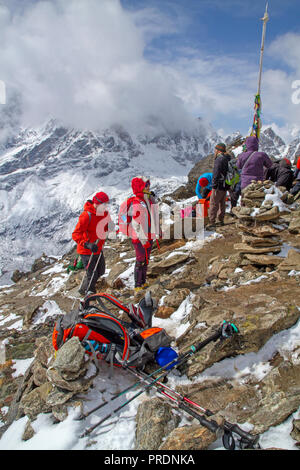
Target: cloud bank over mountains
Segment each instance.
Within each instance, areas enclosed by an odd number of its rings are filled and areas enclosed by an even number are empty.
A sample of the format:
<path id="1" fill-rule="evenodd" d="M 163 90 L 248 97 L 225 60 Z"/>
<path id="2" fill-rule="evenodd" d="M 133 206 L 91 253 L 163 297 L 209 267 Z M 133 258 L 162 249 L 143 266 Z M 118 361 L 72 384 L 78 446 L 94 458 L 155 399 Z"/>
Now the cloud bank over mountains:
<path id="1" fill-rule="evenodd" d="M 252 107 L 257 84 L 258 56 L 209 54 L 202 50 L 180 44 L 180 36 L 188 26 L 188 14 L 177 18 L 151 5 L 143 9 L 125 9 L 119 0 L 30 0 L 25 4 L 19 0 L 4 0 L 0 6 L 1 79 L 6 82 L 8 104 L 18 105 L 18 112 L 22 110 L 21 124 L 25 127 L 34 127 L 51 118 L 58 119 L 65 126 L 84 129 L 99 130 L 115 124 L 123 125 L 130 131 L 154 133 L 193 129 L 195 117 L 200 116 L 209 122 L 224 121 L 224 132 L 244 131 L 252 122 Z M 276 122 L 285 139 L 291 132 L 295 133 L 300 117 L 300 106 L 292 102 L 292 83 L 300 77 L 300 34 L 288 33 L 279 37 L 266 47 L 266 57 L 276 58 L 273 68 L 265 67 L 263 78 L 263 116 L 264 124 Z M 158 39 L 163 35 L 178 36 L 170 51 L 153 47 L 153 40 Z M 0 122 L 4 109 L 3 105 L 0 109 Z"/>

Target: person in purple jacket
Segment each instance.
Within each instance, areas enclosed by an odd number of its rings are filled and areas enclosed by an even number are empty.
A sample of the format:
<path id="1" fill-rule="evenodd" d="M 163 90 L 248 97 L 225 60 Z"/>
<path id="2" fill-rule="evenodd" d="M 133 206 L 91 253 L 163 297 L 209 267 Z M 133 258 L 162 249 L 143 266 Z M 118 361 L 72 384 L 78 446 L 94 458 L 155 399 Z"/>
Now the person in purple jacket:
<path id="1" fill-rule="evenodd" d="M 245 144 L 247 150 L 238 156 L 237 163 L 237 167 L 241 172 L 241 188 L 242 190 L 250 184 L 252 180 L 259 181 L 264 181 L 264 173 L 266 168 L 270 168 L 273 164 L 272 160 L 268 156 L 265 152 L 258 152 L 259 144 L 258 140 L 255 136 L 251 136 L 246 139 Z"/>

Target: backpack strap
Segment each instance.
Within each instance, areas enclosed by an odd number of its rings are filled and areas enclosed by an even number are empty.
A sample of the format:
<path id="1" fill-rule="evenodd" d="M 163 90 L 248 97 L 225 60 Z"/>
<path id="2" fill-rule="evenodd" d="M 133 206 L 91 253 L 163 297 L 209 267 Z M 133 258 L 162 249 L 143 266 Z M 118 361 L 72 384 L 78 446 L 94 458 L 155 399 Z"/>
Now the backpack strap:
<path id="1" fill-rule="evenodd" d="M 83 309 L 89 308 L 90 306 L 90 302 L 95 301 L 100 305 L 101 309 L 106 313 L 113 316 L 109 310 L 106 307 L 103 302 L 103 299 L 108 301 L 109 302 L 113 305 L 119 308 L 128 314 L 129 312 L 129 308 L 124 305 L 117 300 L 114 296 L 104 293 L 98 293 L 96 294 L 91 294 L 90 296 L 86 297 L 82 305 Z"/>
<path id="2" fill-rule="evenodd" d="M 242 168 L 242 170 L 243 172 L 245 168 L 247 163 L 248 163 L 253 155 L 254 154 L 258 151 L 253 151 L 246 160 Z"/>
<path id="3" fill-rule="evenodd" d="M 88 213 L 89 217 L 89 224 L 91 222 L 91 218 L 92 216 L 91 212 L 87 211 L 84 211 Z"/>

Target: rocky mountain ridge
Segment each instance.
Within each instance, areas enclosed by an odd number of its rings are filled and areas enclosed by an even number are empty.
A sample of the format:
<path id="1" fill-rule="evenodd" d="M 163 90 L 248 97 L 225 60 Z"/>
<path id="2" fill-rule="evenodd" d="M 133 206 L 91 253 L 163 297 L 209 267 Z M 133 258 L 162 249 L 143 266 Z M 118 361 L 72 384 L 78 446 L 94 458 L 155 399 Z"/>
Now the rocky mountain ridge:
<path id="1" fill-rule="evenodd" d="M 299 201 L 290 200 L 282 189 L 267 182 L 253 184 L 245 194 L 246 206 L 236 208 L 234 218 L 227 213 L 225 226 L 212 233 L 204 231 L 204 239 L 200 237 L 164 240 L 160 250 L 154 248 L 149 267 L 150 292 L 158 301 L 158 308 L 154 316 L 153 325 L 163 327 L 175 340 L 174 346 L 181 351 L 208 335 L 225 319 L 236 324 L 241 332 L 234 340 L 211 345 L 189 361 L 182 377 L 176 376 L 170 379 L 176 389 L 214 412 L 214 418 L 237 422 L 255 434 L 261 433 L 261 445 L 264 449 L 268 430 L 291 418 L 293 423 L 291 435 L 296 447 L 300 440 L 298 411 L 300 406 L 299 359 L 299 338 L 300 222 Z M 0 337 L 6 348 L 6 361 L 1 367 L 1 405 L 3 425 L 0 429 L 2 445 L 7 445 L 6 435 L 13 423 L 18 422 L 26 443 L 34 443 L 39 434 L 37 423 L 43 414 L 51 417 L 48 432 L 70 419 L 76 436 L 83 430 L 72 421 L 72 410 L 85 409 L 98 400 L 107 398 L 107 383 L 111 392 L 116 386 L 115 379 L 109 379 L 105 368 L 97 375 L 90 362 L 83 367 L 83 354 L 78 344 L 69 343 L 75 363 L 70 364 L 70 353 L 66 353 L 64 362 L 56 364 L 50 337 L 55 319 L 71 309 L 78 300 L 76 294 L 83 272 L 67 271 L 75 255 L 72 251 L 59 259 L 43 256 L 34 266 L 32 272 L 20 273 L 18 282 L 14 286 L 0 289 Z M 162 450 L 197 450 L 209 448 L 217 443 L 217 436 L 195 422 L 186 421 L 167 404 L 145 395 L 136 405 L 135 412 L 126 415 L 103 434 L 79 440 L 79 448 L 102 448 L 109 443 L 113 433 L 119 436 L 118 449 L 128 446 L 133 449 Z M 126 241 L 109 241 L 105 249 L 107 264 L 106 277 L 98 283 L 98 290 L 113 294 L 126 304 L 139 301 L 132 292 L 134 258 L 130 244 Z M 31 359 L 30 366 L 22 376 L 13 378 L 14 366 L 21 359 Z M 122 433 L 122 422 L 126 419 L 126 435 Z M 182 220 L 174 218 L 174 223 L 182 224 Z M 117 380 L 126 380 L 121 374 Z"/>
<path id="2" fill-rule="evenodd" d="M 186 183 L 187 174 L 202 171 L 204 158 L 212 152 L 216 143 L 223 139 L 212 129 L 207 127 L 199 120 L 193 132 L 180 132 L 161 135 L 131 135 L 124 129 L 117 126 L 98 133 L 64 128 L 55 121 L 51 121 L 37 129 L 24 129 L 1 142 L 0 169 L 1 190 L 0 195 L 1 221 L 0 228 L 0 269 L 2 285 L 9 283 L 12 272 L 16 269 L 26 270 L 36 258 L 46 251 L 50 255 L 62 255 L 72 248 L 70 235 L 85 200 L 100 189 L 107 191 L 111 200 L 111 211 L 116 214 L 121 200 L 129 194 L 131 178 L 141 173 L 151 176 L 153 189 L 160 196 L 168 193 L 172 193 Z M 287 146 L 269 127 L 261 135 L 261 147 L 276 159 L 280 153 L 292 157 L 300 146 L 300 137 Z M 238 132 L 226 138 L 226 143 L 233 148 L 244 139 Z M 189 178 L 190 186 L 189 194 L 193 194 L 196 176 Z"/>
<path id="3" fill-rule="evenodd" d="M 45 251 L 49 254 L 60 255 L 67 252 L 72 246 L 70 235 L 85 201 L 96 191 L 103 190 L 110 195 L 112 213 L 116 212 L 120 201 L 131 192 L 130 181 L 136 174 L 144 173 L 151 176 L 153 189 L 161 193 L 168 189 L 173 190 L 185 180 L 188 171 L 198 159 L 203 157 L 212 150 L 218 139 L 216 132 L 209 130 L 199 121 L 193 133 L 180 132 L 162 135 L 142 135 L 132 136 L 124 129 L 117 126 L 98 133 L 64 128 L 55 121 L 51 121 L 40 128 L 23 130 L 18 134 L 3 143 L 0 159 L 0 174 L 1 190 L 0 194 L 1 222 L 0 234 L 2 271 L 9 271 L 5 281 L 9 281 L 9 273 L 16 268 L 27 269 L 33 261 Z"/>

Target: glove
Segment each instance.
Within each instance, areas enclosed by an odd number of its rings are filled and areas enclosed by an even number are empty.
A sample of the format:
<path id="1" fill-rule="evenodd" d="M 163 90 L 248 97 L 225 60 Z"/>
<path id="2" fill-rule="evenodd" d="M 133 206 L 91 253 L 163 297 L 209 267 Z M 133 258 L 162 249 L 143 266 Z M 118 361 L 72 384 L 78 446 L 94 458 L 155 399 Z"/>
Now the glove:
<path id="1" fill-rule="evenodd" d="M 95 243 L 85 243 L 84 245 L 84 249 L 85 248 L 89 250 L 93 253 L 96 253 L 98 250 L 98 245 Z"/>
<path id="2" fill-rule="evenodd" d="M 151 247 L 151 243 L 148 241 L 147 240 L 146 244 L 143 245 L 144 249 L 147 249 Z"/>

